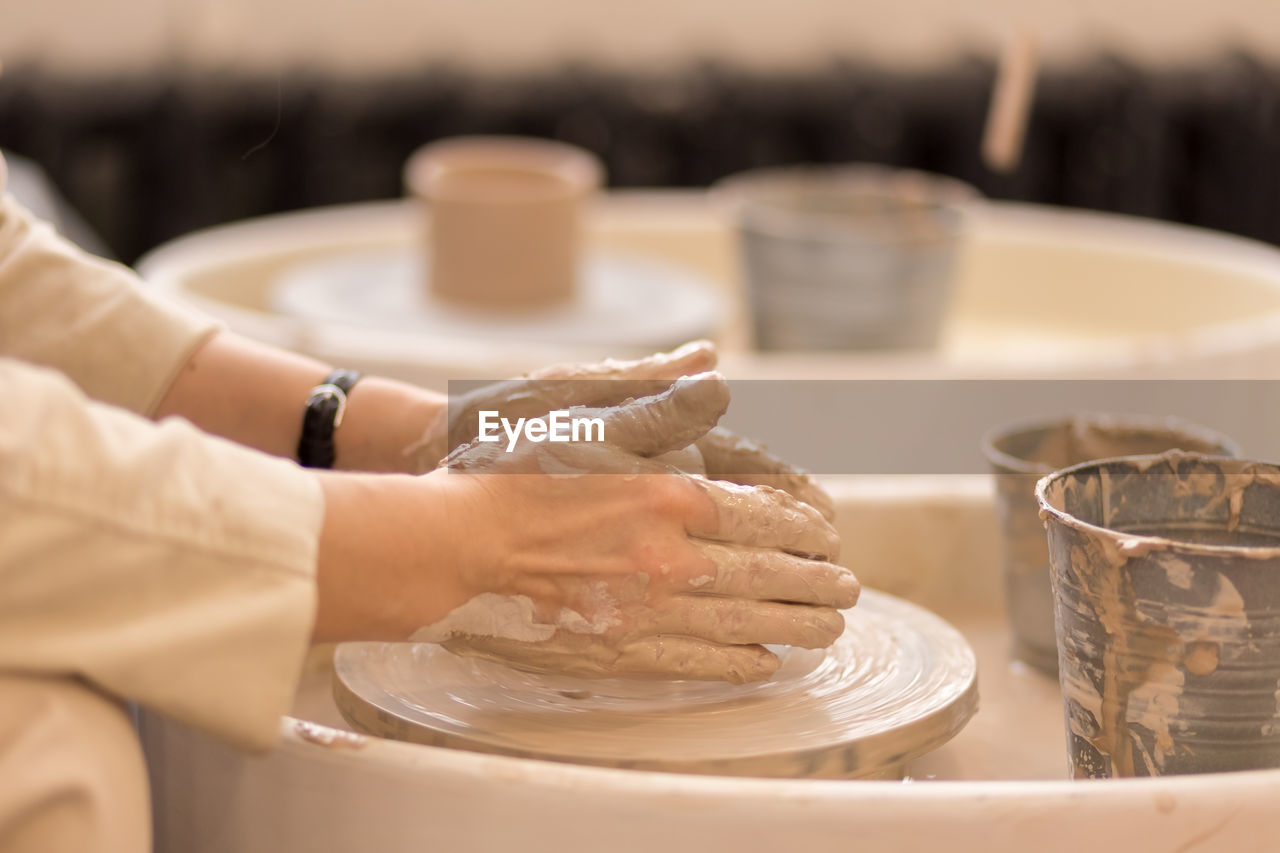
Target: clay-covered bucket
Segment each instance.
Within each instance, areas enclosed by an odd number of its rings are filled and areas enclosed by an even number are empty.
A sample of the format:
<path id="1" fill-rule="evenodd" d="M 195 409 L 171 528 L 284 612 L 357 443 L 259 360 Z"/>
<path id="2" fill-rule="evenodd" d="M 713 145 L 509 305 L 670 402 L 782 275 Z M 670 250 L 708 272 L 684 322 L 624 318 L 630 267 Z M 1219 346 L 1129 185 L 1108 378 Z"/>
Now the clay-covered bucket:
<path id="1" fill-rule="evenodd" d="M 1055 598 L 1060 677 L 1064 698 L 1070 768 L 1075 777 L 1158 775 L 1280 767 L 1280 467 L 1266 463 L 1177 452 L 1160 455 L 1104 460 L 1071 467 L 1040 480 L 1036 492 L 1047 529 Z"/>
<path id="2" fill-rule="evenodd" d="M 981 447 L 996 479 L 996 508 L 1000 524 L 1002 571 L 1014 657 L 1049 674 L 1056 674 L 1058 658 L 1054 625 L 1048 549 L 1034 494 L 1037 480 L 1053 471 L 1097 459 L 1159 453 L 1173 449 L 1237 457 L 1240 448 L 1224 435 L 1175 418 L 1089 413 L 1014 423 L 995 428 L 984 436 Z"/>

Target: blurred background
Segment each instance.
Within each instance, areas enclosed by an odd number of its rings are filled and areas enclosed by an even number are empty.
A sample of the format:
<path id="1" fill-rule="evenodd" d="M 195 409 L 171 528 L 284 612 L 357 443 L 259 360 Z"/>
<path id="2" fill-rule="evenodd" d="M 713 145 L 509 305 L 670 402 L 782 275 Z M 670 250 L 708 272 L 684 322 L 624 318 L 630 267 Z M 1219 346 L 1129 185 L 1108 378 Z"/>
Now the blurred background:
<path id="1" fill-rule="evenodd" d="M 657 0 L 605 3 L 582 0 L 467 0 L 463 2 L 248 0 L 54 0 L 7 6 L 0 29 L 0 147 L 34 161 L 118 258 L 128 261 L 173 236 L 216 223 L 309 206 L 400 196 L 402 163 L 414 148 L 437 137 L 474 132 L 543 135 L 585 146 L 604 159 L 611 186 L 699 186 L 748 167 L 801 161 L 867 161 L 927 169 L 966 179 L 990 196 L 1170 218 L 1280 243 L 1280 5 L 1271 0 L 1090 0 L 1068 3 L 1045 0 L 789 0 Z M 1022 167 L 1008 176 L 992 174 L 980 163 L 979 144 L 999 48 L 1013 25 L 1029 27 L 1038 35 L 1045 69 L 1036 94 Z"/>

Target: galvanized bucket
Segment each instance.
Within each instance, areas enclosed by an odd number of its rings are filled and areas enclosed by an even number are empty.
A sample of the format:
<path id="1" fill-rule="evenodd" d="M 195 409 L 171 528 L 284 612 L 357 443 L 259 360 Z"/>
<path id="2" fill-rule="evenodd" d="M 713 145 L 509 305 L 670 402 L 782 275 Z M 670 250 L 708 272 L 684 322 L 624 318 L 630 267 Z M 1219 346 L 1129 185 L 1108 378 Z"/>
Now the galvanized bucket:
<path id="1" fill-rule="evenodd" d="M 1012 639 L 1012 656 L 1051 675 L 1057 674 L 1058 656 L 1053 620 L 1053 605 L 1047 544 L 1034 493 L 1037 480 L 1053 471 L 1093 460 L 1122 456 L 1160 453 L 1172 449 L 1238 457 L 1240 450 L 1230 437 L 1175 418 L 1124 415 L 1082 414 L 1006 424 L 985 434 L 981 448 L 997 480 L 996 506 L 1001 530 L 1001 553 L 1007 612 Z"/>
<path id="2" fill-rule="evenodd" d="M 1173 452 L 1161 455 L 1105 460 L 1072 467 L 1043 478 L 1035 489 L 1047 528 L 1055 598 L 1059 660 L 1071 773 L 1077 777 L 1144 776 L 1280 767 L 1280 466 L 1260 462 Z"/>
<path id="3" fill-rule="evenodd" d="M 751 171 L 723 180 L 714 191 L 735 208 L 757 348 L 765 350 L 836 350 L 930 348 L 936 344 L 948 304 L 961 235 L 961 206 L 979 197 L 977 191 L 960 181 L 925 173 L 862 164 L 837 166 L 796 166 Z"/>

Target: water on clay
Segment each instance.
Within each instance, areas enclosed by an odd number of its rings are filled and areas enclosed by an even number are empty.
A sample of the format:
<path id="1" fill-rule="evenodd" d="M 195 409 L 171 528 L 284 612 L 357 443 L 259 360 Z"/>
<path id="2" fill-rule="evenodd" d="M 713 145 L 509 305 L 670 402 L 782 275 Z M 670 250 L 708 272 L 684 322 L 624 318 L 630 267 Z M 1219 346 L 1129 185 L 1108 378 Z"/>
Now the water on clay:
<path id="1" fill-rule="evenodd" d="M 525 673 L 495 663 L 458 657 L 435 645 L 370 643 L 344 644 L 335 657 L 335 699 L 350 724 L 367 733 L 428 744 L 596 765 L 735 775 L 847 778 L 881 775 L 952 738 L 976 710 L 976 663 L 972 650 L 958 632 L 927 610 L 884 594 L 866 590 L 857 607 L 846 613 L 848 628 L 830 650 L 784 649 L 782 667 L 770 681 L 737 686 L 712 682 L 572 678 Z"/>

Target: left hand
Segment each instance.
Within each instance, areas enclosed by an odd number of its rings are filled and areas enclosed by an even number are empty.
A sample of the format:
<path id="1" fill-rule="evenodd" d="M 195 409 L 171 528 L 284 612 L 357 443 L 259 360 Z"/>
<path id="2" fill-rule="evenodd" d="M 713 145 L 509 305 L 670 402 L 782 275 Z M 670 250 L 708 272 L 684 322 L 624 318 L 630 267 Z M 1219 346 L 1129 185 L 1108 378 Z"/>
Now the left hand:
<path id="1" fill-rule="evenodd" d="M 551 411 L 576 406 L 605 407 L 656 394 L 668 388 L 675 379 L 713 369 L 717 359 L 713 344 L 698 340 L 671 351 L 632 361 L 606 360 L 597 363 L 553 365 L 517 379 L 491 384 L 470 392 L 449 407 L 446 423 L 432 430 L 409 453 L 407 471 L 422 474 L 434 468 L 444 456 L 477 437 L 479 411 L 499 409 L 506 418 L 542 417 Z M 809 474 L 777 458 L 761 445 L 718 426 L 695 443 L 706 464 L 706 477 L 740 484 L 769 486 L 785 492 L 818 510 L 829 521 L 835 516 L 832 500 Z"/>

